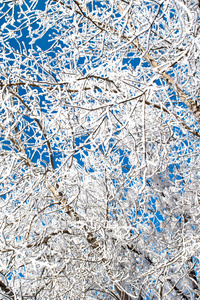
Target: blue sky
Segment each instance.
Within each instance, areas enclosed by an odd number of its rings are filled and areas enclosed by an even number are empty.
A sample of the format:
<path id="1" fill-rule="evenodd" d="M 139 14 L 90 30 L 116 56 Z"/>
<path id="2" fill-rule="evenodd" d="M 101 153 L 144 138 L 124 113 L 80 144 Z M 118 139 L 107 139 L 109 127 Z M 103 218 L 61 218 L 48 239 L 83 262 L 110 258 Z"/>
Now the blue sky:
<path id="1" fill-rule="evenodd" d="M 8 3 L 4 5 L 2 4 L 0 24 L 3 29 L 6 19 L 11 18 L 10 21 L 14 17 L 15 21 L 2 30 L 2 35 L 9 35 L 8 29 L 12 30 L 17 26 L 21 26 L 23 29 L 16 32 L 16 38 L 14 37 L 8 38 L 8 48 L 5 50 L 9 52 L 10 59 L 10 63 L 12 66 L 14 57 L 12 51 L 13 49 L 16 53 L 26 51 L 35 51 L 35 56 L 39 58 L 41 52 L 45 51 L 51 47 L 54 43 L 54 39 L 52 38 L 56 33 L 55 28 L 49 28 L 45 34 L 33 44 L 31 42 L 34 37 L 30 37 L 30 31 L 27 26 L 26 21 L 19 22 L 20 10 L 19 5 L 8 7 L 11 5 Z M 29 145 L 26 149 L 28 155 L 33 161 L 35 164 L 40 159 L 40 164 L 46 168 L 49 163 L 49 157 L 46 144 L 36 148 L 32 148 L 31 145 L 35 146 L 37 136 L 33 130 L 32 125 L 35 120 L 27 116 L 23 116 L 25 120 L 30 123 L 30 127 L 27 126 L 27 129 L 23 132 L 29 136 Z M 83 145 L 88 138 L 88 135 L 83 135 L 75 138 L 75 146 L 84 147 L 73 156 L 81 166 L 84 166 L 84 156 L 88 156 L 89 145 Z M 130 45 L 130 51 L 126 51 L 125 56 L 122 61 L 123 67 L 126 71 L 130 67 L 134 68 L 138 67 L 141 62 L 141 60 L 136 53 L 132 51 L 132 47 Z M 126 150 L 115 147 L 113 149 L 120 157 L 120 161 L 124 174 L 128 173 L 132 167 L 129 158 L 130 152 Z M 31 16 L 32 24 L 29 26 L 34 30 L 38 28 L 38 21 L 36 15 L 28 11 L 25 4 L 22 5 L 22 10 Z M 176 163 L 169 165 L 169 174 L 171 181 L 178 180 L 180 175 L 173 171 L 180 166 Z M 159 222 L 165 220 L 161 212 L 156 212 L 154 217 L 151 218 L 155 224 L 158 231 L 160 231 Z M 53 159 L 55 168 L 60 167 L 60 162 L 61 154 L 55 146 Z M 41 94 L 40 101 L 41 109 L 45 111 L 50 103 Z M 83 66 L 87 58 L 83 56 L 80 56 L 77 66 L 83 71 L 83 75 L 86 72 Z M 41 12 L 45 10 L 45 1 L 41 0 L 33 7 Z M 187 134 L 184 142 L 183 133 L 180 127 L 174 127 L 174 132 L 183 139 L 183 143 L 187 143 Z M 169 91 L 171 94 L 171 101 L 177 101 L 176 97 L 174 92 L 170 87 Z M 165 84 L 161 78 L 154 81 L 158 87 Z M 4 144 L 4 149 L 8 150 L 10 146 L 10 142 L 2 140 Z M 101 152 L 105 152 L 105 145 L 101 143 L 100 147 Z M 178 151 L 182 154 L 182 147 L 179 151 L 177 146 L 175 144 L 174 153 Z M 93 2 L 93 6 L 100 7 L 101 3 L 97 2 Z M 114 146 L 114 139 L 110 141 L 110 147 Z M 144 66 L 150 67 L 147 62 L 143 61 Z M 19 89 L 19 93 L 23 94 L 25 91 L 23 89 Z M 183 107 L 186 105 L 179 102 L 176 104 Z M 52 57 L 54 56 L 53 51 L 48 54 Z M 155 202 L 156 197 L 152 198 L 152 202 Z M 87 171 L 93 172 L 92 167 Z M 26 3 L 30 5 L 31 1 Z M 40 88 L 36 88 L 40 92 Z M 95 62 L 95 55 L 94 57 L 94 64 Z M 152 209 L 155 207 L 153 204 Z M 118 133 L 116 130 L 116 136 Z M 182 184 L 182 185 L 184 189 L 184 184 Z M 23 71 L 23 64 L 22 66 L 21 65 Z"/>

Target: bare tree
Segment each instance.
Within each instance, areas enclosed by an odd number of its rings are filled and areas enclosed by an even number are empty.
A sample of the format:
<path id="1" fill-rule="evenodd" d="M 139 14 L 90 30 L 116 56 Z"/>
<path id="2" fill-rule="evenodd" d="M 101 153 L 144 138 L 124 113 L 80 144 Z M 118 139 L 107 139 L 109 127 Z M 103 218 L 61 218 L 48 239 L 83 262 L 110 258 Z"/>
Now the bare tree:
<path id="1" fill-rule="evenodd" d="M 200 209 L 199 200 L 200 154 L 200 110 L 199 106 L 200 82 L 200 13 L 198 0 L 133 1 L 119 0 L 115 1 L 57 0 L 0 0 L 0 94 L 1 98 L 0 117 L 1 142 L 0 161 L 0 299 L 139 299 L 199 299 Z"/>

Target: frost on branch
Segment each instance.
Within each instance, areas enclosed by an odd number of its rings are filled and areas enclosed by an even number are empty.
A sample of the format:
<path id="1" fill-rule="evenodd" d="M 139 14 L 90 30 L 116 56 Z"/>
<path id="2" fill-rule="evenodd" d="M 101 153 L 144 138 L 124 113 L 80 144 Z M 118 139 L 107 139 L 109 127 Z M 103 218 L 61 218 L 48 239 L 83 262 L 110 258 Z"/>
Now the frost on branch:
<path id="1" fill-rule="evenodd" d="M 199 25 L 199 1 L 111 1 L 43 0 L 17 1 L 11 0 L 0 3 L 0 117 L 0 229 L 0 299 L 7 299 L 164 299 L 198 299 L 200 295 L 199 286 L 199 167 L 200 112 L 199 107 L 200 34 Z"/>

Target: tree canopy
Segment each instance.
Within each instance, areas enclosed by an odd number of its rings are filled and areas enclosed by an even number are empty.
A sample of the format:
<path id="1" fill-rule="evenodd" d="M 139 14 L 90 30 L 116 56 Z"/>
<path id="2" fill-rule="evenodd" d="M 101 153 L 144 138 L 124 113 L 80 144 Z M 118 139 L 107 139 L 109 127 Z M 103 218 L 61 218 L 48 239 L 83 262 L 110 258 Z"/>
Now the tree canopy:
<path id="1" fill-rule="evenodd" d="M 29 299 L 100 299 L 137 300 L 199 299 L 200 211 L 200 97 L 200 9 L 198 0 L 99 0 L 0 0 L 0 7 L 0 148 L 0 299 L 24 300 Z"/>

